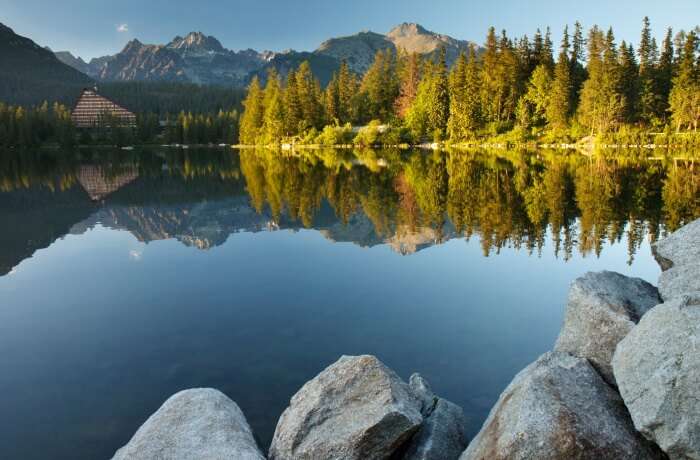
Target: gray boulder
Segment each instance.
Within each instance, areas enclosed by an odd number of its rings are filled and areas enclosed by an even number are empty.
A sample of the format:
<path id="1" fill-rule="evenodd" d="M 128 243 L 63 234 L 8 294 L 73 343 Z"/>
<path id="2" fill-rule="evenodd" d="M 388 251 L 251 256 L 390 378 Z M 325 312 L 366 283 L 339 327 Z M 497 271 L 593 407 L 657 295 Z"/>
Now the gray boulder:
<path id="1" fill-rule="evenodd" d="M 157 459 L 180 460 L 200 459 L 205 460 L 239 459 L 244 460 L 261 460 L 265 458 L 256 445 L 252 432 L 242 412 L 236 403 L 217 390 L 204 388 L 180 391 L 168 399 L 138 430 L 129 443 L 117 451 L 112 460 L 153 460 Z"/>
<path id="2" fill-rule="evenodd" d="M 663 271 L 659 279 L 659 289 L 661 296 L 665 301 L 688 292 L 700 291 L 700 218 L 681 228 L 652 245 L 652 252 L 661 266 Z"/>
<path id="3" fill-rule="evenodd" d="M 465 434 L 466 420 L 462 409 L 450 401 L 437 397 L 423 377 L 416 373 L 409 378 L 409 385 L 414 392 L 422 400 L 422 407 L 421 412 L 424 418 L 424 422 L 417 434 L 413 436 L 407 447 L 403 456 L 403 460 L 457 460 L 467 445 Z"/>
<path id="4" fill-rule="evenodd" d="M 374 356 L 363 355 L 354 357 L 344 356 L 307 383 L 291 398 L 290 404 L 279 419 L 269 452 L 269 458 L 273 460 L 310 459 L 384 459 L 389 457 L 403 446 L 418 430 L 422 424 L 421 402 L 408 385 Z"/>
<path id="5" fill-rule="evenodd" d="M 652 245 L 652 252 L 664 271 L 674 266 L 697 263 L 700 261 L 700 218 L 686 225 Z"/>
<path id="6" fill-rule="evenodd" d="M 501 395 L 479 433 L 462 455 L 459 460 L 507 460 L 614 459 L 652 459 L 663 458 L 663 454 L 654 446 L 643 439 L 635 430 L 620 397 L 600 376 L 586 360 L 565 353 L 549 352 L 519 373 Z"/>
<path id="7" fill-rule="evenodd" d="M 569 291 L 564 323 L 554 349 L 555 351 L 566 352 L 579 357 L 588 359 L 608 383 L 615 384 L 611 362 L 617 344 L 624 338 L 647 311 L 661 302 L 658 291 L 654 286 L 639 278 L 630 278 L 615 272 L 603 271 L 587 273 L 573 282 Z"/>
<path id="8" fill-rule="evenodd" d="M 700 459 L 700 291 L 677 297 L 652 309 L 618 346 L 612 362 L 621 395 L 630 413 L 635 426 L 645 437 L 656 442 L 671 458 L 686 459 Z"/>

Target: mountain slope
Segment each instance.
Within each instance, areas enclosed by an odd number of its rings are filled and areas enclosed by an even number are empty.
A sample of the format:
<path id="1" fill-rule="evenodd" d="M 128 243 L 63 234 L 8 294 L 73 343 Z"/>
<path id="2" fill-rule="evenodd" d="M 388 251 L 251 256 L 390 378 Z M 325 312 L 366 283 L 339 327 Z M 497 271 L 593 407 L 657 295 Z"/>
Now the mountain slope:
<path id="1" fill-rule="evenodd" d="M 71 103 L 78 95 L 81 88 L 91 85 L 92 81 L 88 76 L 65 64 L 58 60 L 52 52 L 41 47 L 31 40 L 16 34 L 7 26 L 0 24 L 0 101 L 16 104 L 38 104 L 45 100 Z"/>

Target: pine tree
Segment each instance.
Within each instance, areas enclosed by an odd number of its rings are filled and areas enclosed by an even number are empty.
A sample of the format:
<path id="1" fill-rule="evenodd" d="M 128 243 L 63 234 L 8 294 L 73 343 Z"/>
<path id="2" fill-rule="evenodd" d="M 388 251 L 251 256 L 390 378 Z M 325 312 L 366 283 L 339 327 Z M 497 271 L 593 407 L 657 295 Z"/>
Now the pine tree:
<path id="1" fill-rule="evenodd" d="M 353 121 L 353 111 L 352 102 L 357 90 L 358 85 L 356 76 L 350 70 L 345 60 L 343 60 L 339 70 L 338 77 L 339 119 L 342 124 Z"/>
<path id="2" fill-rule="evenodd" d="M 339 87 L 338 74 L 334 73 L 324 92 L 323 102 L 325 114 L 325 120 L 327 124 L 338 125 L 340 122 L 341 117 L 340 112 Z"/>
<path id="3" fill-rule="evenodd" d="M 311 71 L 310 65 L 308 61 L 304 61 L 300 65 L 296 73 L 296 84 L 299 98 L 302 117 L 301 116 L 299 132 L 300 133 L 312 127 L 317 129 L 321 128 L 322 118 L 322 107 L 320 101 L 320 86 Z"/>
<path id="4" fill-rule="evenodd" d="M 244 111 L 241 117 L 240 126 L 240 142 L 244 144 L 256 144 L 262 126 L 264 113 L 263 96 L 257 76 L 254 76 L 248 88 L 247 95 L 243 103 Z M 184 114 L 180 114 L 180 120 L 182 120 Z M 181 136 L 184 137 L 184 132 Z"/>
<path id="5" fill-rule="evenodd" d="M 466 139 L 468 132 L 465 128 L 466 102 L 466 77 L 467 57 L 461 52 L 449 76 L 450 100 L 450 114 L 448 124 L 448 135 L 451 140 Z"/>
<path id="6" fill-rule="evenodd" d="M 658 92 L 658 104 L 656 112 L 659 117 L 664 118 L 668 110 L 668 103 L 672 84 L 674 51 L 672 33 L 672 29 L 668 27 L 666 35 L 662 44 L 662 48 L 656 72 L 656 81 L 655 86 Z"/>
<path id="7" fill-rule="evenodd" d="M 698 121 L 700 121 L 700 73 L 696 55 L 698 46 L 698 37 L 694 30 L 685 35 L 678 65 L 678 71 L 672 82 L 673 86 L 669 98 L 669 107 L 677 132 L 684 128 L 697 130 Z"/>
<path id="8" fill-rule="evenodd" d="M 588 46 L 588 78 L 585 82 L 581 91 L 579 110 L 579 117 L 583 125 L 589 127 L 592 133 L 605 133 L 618 122 L 621 117 L 624 104 L 623 98 L 619 91 L 620 87 L 620 76 L 617 51 L 614 41 L 614 37 L 611 28 L 606 35 L 595 25 L 589 33 Z"/>
<path id="9" fill-rule="evenodd" d="M 560 51 L 557 62 L 555 66 L 550 99 L 546 112 L 546 117 L 550 126 L 555 129 L 564 129 L 568 127 L 568 121 L 573 109 L 573 85 L 571 72 L 572 64 L 569 57 L 570 45 L 569 40 L 568 27 L 565 27 L 563 34 Z"/>
<path id="10" fill-rule="evenodd" d="M 659 101 L 659 95 L 656 85 L 658 81 L 656 75 L 657 65 L 656 58 L 655 43 L 651 35 L 649 17 L 643 18 L 643 24 L 638 52 L 639 60 L 639 84 L 638 113 L 640 120 L 649 123 L 658 115 Z"/>
<path id="11" fill-rule="evenodd" d="M 301 121 L 303 117 L 297 84 L 296 71 L 292 68 L 287 75 L 287 80 L 284 92 L 284 125 L 285 133 L 289 136 L 296 135 L 300 132 L 301 126 Z"/>
<path id="12" fill-rule="evenodd" d="M 484 53 L 482 57 L 482 79 L 483 83 L 481 96 L 484 113 L 487 121 L 495 121 L 500 119 L 500 115 L 501 97 L 499 83 L 497 76 L 499 72 L 499 58 L 498 43 L 494 27 L 490 27 L 487 36 Z"/>
<path id="13" fill-rule="evenodd" d="M 435 72 L 431 94 L 431 104 L 429 108 L 428 121 L 431 132 L 441 139 L 445 137 L 450 111 L 450 105 L 449 84 L 447 72 L 446 55 L 446 50 L 444 46 L 440 49 L 439 60 Z"/>
<path id="14" fill-rule="evenodd" d="M 537 66 L 530 79 L 525 96 L 521 100 L 521 104 L 518 113 L 520 126 L 527 128 L 531 125 L 537 126 L 541 126 L 545 123 L 546 119 L 547 110 L 550 105 L 552 78 L 550 67 L 546 62 Z"/>
<path id="15" fill-rule="evenodd" d="M 619 59 L 619 67 L 620 77 L 619 90 L 623 98 L 622 118 L 627 122 L 632 122 L 636 121 L 638 107 L 639 87 L 638 79 L 639 75 L 639 71 L 635 56 L 634 50 L 631 44 L 629 46 L 623 41 L 620 46 Z"/>
<path id="16" fill-rule="evenodd" d="M 574 104 L 573 110 L 575 113 L 580 96 L 580 94 L 583 84 L 587 77 L 587 72 L 583 65 L 585 58 L 584 50 L 585 50 L 586 43 L 583 37 L 583 26 L 577 21 L 575 24 L 575 28 L 572 40 L 571 67 L 572 95 L 572 100 Z"/>
<path id="17" fill-rule="evenodd" d="M 269 72 L 266 86 L 263 95 L 263 99 L 264 113 L 262 131 L 262 143 L 268 145 L 276 143 L 284 136 L 285 128 L 283 96 L 281 91 L 279 77 L 274 67 Z"/>

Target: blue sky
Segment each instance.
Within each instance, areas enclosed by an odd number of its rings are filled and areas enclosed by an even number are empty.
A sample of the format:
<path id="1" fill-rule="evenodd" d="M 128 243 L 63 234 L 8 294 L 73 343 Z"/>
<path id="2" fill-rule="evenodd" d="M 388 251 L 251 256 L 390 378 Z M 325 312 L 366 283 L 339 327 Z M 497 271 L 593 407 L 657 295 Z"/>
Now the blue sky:
<path id="1" fill-rule="evenodd" d="M 612 25 L 619 40 L 637 41 L 642 17 L 649 15 L 656 35 L 660 37 L 666 26 L 688 29 L 700 23 L 700 0 L 589 0 L 585 1 L 467 0 L 297 0 L 226 1 L 222 0 L 92 0 L 0 0 L 0 21 L 43 46 L 47 45 L 56 50 L 69 50 L 86 58 L 118 52 L 131 37 L 147 43 L 165 43 L 175 36 L 198 30 L 217 37 L 224 46 L 233 49 L 255 48 L 279 51 L 284 49 L 311 50 L 328 37 L 352 34 L 362 30 L 385 32 L 400 22 L 417 22 L 429 29 L 459 38 L 482 42 L 489 25 L 507 29 L 510 35 L 532 34 L 537 27 L 552 26 L 556 41 L 564 25 L 579 20 L 586 27 L 596 24 L 606 27 Z"/>

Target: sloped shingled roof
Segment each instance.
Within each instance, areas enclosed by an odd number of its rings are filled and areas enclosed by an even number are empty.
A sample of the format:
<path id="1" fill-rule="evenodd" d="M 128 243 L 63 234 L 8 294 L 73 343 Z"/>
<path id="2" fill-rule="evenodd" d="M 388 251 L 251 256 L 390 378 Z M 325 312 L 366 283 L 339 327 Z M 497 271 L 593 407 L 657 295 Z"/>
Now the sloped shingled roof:
<path id="1" fill-rule="evenodd" d="M 88 89 L 84 89 L 75 106 L 71 114 L 71 119 L 75 126 L 79 128 L 87 128 L 100 126 L 102 120 L 106 115 L 116 118 L 122 126 L 135 126 L 136 119 L 135 115 L 117 104 L 104 97 L 99 95 L 96 90 Z"/>

